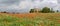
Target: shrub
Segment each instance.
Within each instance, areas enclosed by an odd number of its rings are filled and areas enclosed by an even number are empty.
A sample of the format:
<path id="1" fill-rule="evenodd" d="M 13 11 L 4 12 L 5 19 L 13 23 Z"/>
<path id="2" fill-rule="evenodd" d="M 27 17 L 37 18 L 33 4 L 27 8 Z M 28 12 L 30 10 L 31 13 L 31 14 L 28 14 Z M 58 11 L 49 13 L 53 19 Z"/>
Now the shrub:
<path id="1" fill-rule="evenodd" d="M 31 8 L 30 13 L 34 13 L 34 9 L 32 9 Z"/>
<path id="2" fill-rule="evenodd" d="M 49 13 L 50 12 L 50 8 L 46 7 L 45 6 L 42 10 L 42 13 Z"/>

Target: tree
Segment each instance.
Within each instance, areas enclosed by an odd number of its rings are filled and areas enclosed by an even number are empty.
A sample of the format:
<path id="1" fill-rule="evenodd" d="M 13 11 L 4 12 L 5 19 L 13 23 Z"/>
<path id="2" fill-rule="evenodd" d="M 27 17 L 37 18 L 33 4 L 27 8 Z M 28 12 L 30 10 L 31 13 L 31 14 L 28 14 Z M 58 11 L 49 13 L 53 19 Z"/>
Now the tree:
<path id="1" fill-rule="evenodd" d="M 4 12 L 0 12 L 3 13 L 7 13 L 5 10 Z"/>
<path id="2" fill-rule="evenodd" d="M 59 12 L 59 10 L 56 11 Z"/>
<path id="3" fill-rule="evenodd" d="M 50 8 L 46 7 L 45 6 L 42 10 L 42 13 L 49 13 L 50 12 Z"/>
<path id="4" fill-rule="evenodd" d="M 34 13 L 34 9 L 32 9 L 31 8 L 30 13 Z"/>

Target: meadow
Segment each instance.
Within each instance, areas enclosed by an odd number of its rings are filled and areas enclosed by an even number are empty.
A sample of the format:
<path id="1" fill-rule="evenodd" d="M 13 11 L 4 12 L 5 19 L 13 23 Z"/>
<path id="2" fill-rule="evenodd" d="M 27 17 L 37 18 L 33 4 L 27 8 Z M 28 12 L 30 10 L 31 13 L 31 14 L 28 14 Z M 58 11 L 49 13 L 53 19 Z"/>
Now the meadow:
<path id="1" fill-rule="evenodd" d="M 32 13 L 20 14 L 10 14 L 0 13 L 0 26 L 60 26 L 60 13 Z"/>

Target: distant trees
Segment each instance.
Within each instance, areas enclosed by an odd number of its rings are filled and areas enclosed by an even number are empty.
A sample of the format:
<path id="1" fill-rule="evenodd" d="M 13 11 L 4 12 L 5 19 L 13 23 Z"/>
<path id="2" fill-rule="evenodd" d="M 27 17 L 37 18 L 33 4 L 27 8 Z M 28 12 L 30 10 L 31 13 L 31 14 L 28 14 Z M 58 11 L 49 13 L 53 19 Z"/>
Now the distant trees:
<path id="1" fill-rule="evenodd" d="M 3 13 L 7 13 L 5 10 L 4 12 L 0 12 Z"/>
<path id="2" fill-rule="evenodd" d="M 44 13 L 54 13 L 53 8 L 44 7 L 41 12 Z"/>
<path id="3" fill-rule="evenodd" d="M 51 8 L 45 7 L 40 11 L 37 12 L 40 13 L 54 13 L 53 8 L 49 9 Z M 35 12 L 33 8 L 32 10 L 31 8 L 30 13 L 34 13 Z M 57 11 L 58 13 L 58 10 Z"/>
<path id="4" fill-rule="evenodd" d="M 55 11 L 58 12 L 59 12 L 59 10 Z"/>
<path id="5" fill-rule="evenodd" d="M 30 13 L 34 13 L 34 9 L 32 9 L 31 8 Z"/>
<path id="6" fill-rule="evenodd" d="M 0 12 L 1 13 L 13 14 L 19 14 L 19 12 L 12 12 L 2 11 L 4 12 Z"/>
<path id="7" fill-rule="evenodd" d="M 50 8 L 46 7 L 45 6 L 42 10 L 42 13 L 49 13 L 50 12 Z"/>

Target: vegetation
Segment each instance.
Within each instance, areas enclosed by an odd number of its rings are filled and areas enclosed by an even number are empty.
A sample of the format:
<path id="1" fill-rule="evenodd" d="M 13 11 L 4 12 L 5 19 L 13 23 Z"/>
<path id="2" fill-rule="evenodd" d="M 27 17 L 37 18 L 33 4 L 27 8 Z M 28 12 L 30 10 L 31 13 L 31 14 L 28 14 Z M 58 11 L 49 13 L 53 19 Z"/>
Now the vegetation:
<path id="1" fill-rule="evenodd" d="M 37 12 L 40 13 L 54 13 L 53 8 L 49 9 L 51 8 L 45 7 L 40 11 Z M 31 8 L 30 13 L 33 13 L 37 11 L 33 9 L 32 9 Z M 57 12 L 58 12 L 58 11 L 57 10 Z"/>
<path id="2" fill-rule="evenodd" d="M 30 19 L 29 17 L 25 17 L 27 16 L 20 18 L 22 17 L 18 18 L 20 17 L 16 17 L 10 16 L 6 14 L 0 14 L 0 26 L 56 26 L 60 26 L 60 24 L 59 23 L 60 21 L 59 22 L 57 21 L 60 20 L 60 19 L 60 16 L 53 16 L 50 14 L 46 14 L 42 15 L 45 17 L 40 16 L 40 14 Z M 47 17 L 45 16 L 43 15 L 47 15 Z M 57 14 L 57 13 L 56 12 L 56 14 Z M 55 15 L 55 14 L 54 13 L 54 15 Z M 50 17 L 50 15 L 51 15 L 51 16 Z M 55 25 L 55 24 L 56 24 L 57 25 Z"/>
<path id="3" fill-rule="evenodd" d="M 50 13 L 50 8 L 46 7 L 45 6 L 42 10 L 42 13 Z"/>
<path id="4" fill-rule="evenodd" d="M 54 13 L 53 8 L 49 9 L 51 8 L 45 7 L 42 9 L 42 13 Z"/>
<path id="5" fill-rule="evenodd" d="M 30 13 L 34 13 L 34 9 L 32 9 L 31 8 Z"/>
<path id="6" fill-rule="evenodd" d="M 59 10 L 56 11 L 59 12 Z"/>

